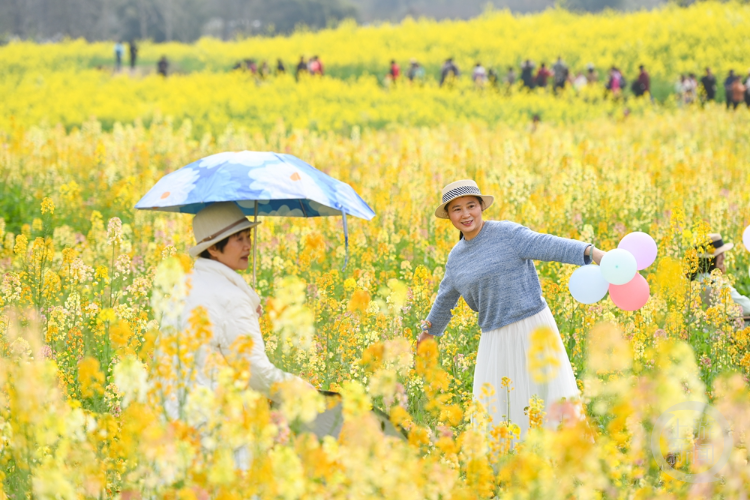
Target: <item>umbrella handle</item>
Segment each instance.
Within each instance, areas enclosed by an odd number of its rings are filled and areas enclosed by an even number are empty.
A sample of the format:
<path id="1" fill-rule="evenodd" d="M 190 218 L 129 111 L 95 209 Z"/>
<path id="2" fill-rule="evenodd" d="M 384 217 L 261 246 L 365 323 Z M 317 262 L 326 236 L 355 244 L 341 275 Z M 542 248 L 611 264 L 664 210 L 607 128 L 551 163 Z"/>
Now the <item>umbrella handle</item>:
<path id="1" fill-rule="evenodd" d="M 342 272 L 346 270 L 349 258 L 348 241 L 348 231 L 346 213 L 342 208 L 343 225 L 345 241 L 345 249 L 346 253 L 344 265 L 342 269 Z"/>
<path id="2" fill-rule="evenodd" d="M 257 241 L 257 225 L 253 227 L 253 239 L 252 243 L 253 249 L 253 287 L 256 287 L 256 263 Z M 254 206 L 254 217 L 253 222 L 257 224 L 258 212 L 258 202 L 256 199 Z"/>

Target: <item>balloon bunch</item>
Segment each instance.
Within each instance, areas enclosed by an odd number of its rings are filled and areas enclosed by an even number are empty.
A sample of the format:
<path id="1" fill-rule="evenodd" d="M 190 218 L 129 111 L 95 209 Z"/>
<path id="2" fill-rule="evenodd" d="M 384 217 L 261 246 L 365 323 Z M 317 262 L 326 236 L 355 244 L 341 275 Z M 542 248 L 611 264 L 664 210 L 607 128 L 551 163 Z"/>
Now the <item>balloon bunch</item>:
<path id="1" fill-rule="evenodd" d="M 578 301 L 585 304 L 591 304 L 599 301 L 609 292 L 611 300 L 622 310 L 631 311 L 639 309 L 645 305 L 650 296 L 650 289 L 647 281 L 638 271 L 645 269 L 655 261 L 657 253 L 657 245 L 651 236 L 642 232 L 635 232 L 627 235 L 622 239 L 617 248 L 606 253 L 603 257 L 599 266 L 590 265 L 579 267 L 571 276 L 569 282 L 569 289 L 573 297 Z"/>

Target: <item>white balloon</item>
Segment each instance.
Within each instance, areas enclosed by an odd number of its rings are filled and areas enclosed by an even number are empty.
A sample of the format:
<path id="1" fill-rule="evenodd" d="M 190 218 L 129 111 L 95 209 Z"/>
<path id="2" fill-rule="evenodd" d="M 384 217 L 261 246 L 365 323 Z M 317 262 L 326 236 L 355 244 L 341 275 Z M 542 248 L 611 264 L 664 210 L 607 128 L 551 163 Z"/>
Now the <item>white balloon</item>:
<path id="1" fill-rule="evenodd" d="M 615 249 L 606 253 L 602 258 L 600 264 L 602 277 L 609 283 L 615 285 L 623 285 L 631 281 L 635 276 L 637 272 L 637 262 L 633 254 L 623 249 Z"/>
<path id="2" fill-rule="evenodd" d="M 742 240 L 743 238 L 743 243 L 746 249 L 750 251 L 750 226 L 749 226 L 744 230 Z"/>
<path id="3" fill-rule="evenodd" d="M 580 267 L 574 271 L 569 280 L 568 286 L 572 296 L 579 302 L 585 304 L 592 304 L 597 302 L 603 298 L 608 292 L 609 284 L 602 276 L 600 266 L 592 265 L 586 265 Z"/>

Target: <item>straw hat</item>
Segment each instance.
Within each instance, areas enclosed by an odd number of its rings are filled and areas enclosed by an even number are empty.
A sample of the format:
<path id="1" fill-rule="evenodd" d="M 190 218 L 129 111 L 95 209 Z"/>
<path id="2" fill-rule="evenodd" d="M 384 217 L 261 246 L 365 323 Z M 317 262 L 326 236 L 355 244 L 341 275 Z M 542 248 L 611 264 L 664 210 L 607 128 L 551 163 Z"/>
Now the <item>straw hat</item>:
<path id="1" fill-rule="evenodd" d="M 219 202 L 202 209 L 193 219 L 193 231 L 197 244 L 188 250 L 191 256 L 196 257 L 202 252 L 218 242 L 230 236 L 243 230 L 257 226 L 261 222 L 250 222 L 235 202 Z"/>
<path id="2" fill-rule="evenodd" d="M 460 180 L 449 184 L 442 189 L 442 203 L 435 209 L 435 216 L 439 218 L 448 219 L 449 217 L 445 207 L 453 200 L 463 196 L 477 196 L 482 198 L 482 211 L 488 208 L 494 203 L 494 196 L 481 194 L 476 182 L 472 180 Z"/>
<path id="3" fill-rule="evenodd" d="M 707 252 L 700 255 L 702 257 L 710 258 L 711 257 L 715 257 L 733 248 L 733 243 L 724 243 L 723 239 L 719 233 L 712 233 L 708 235 L 708 240 L 705 245 Z"/>

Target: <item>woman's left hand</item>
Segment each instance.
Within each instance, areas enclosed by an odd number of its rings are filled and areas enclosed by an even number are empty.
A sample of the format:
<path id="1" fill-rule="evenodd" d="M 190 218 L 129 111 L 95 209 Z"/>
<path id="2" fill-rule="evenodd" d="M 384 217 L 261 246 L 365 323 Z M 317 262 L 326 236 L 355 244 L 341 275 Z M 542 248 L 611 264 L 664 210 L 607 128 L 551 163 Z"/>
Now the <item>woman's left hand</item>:
<path id="1" fill-rule="evenodd" d="M 256 310 L 256 312 L 259 317 L 262 316 L 263 311 L 262 307 L 263 306 L 259 304 Z"/>
<path id="2" fill-rule="evenodd" d="M 596 248 L 594 248 L 593 261 L 598 265 L 600 264 L 601 260 L 602 259 L 606 252 L 603 251 Z"/>

